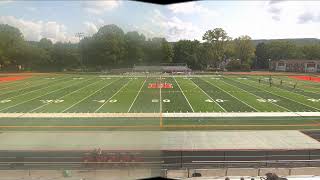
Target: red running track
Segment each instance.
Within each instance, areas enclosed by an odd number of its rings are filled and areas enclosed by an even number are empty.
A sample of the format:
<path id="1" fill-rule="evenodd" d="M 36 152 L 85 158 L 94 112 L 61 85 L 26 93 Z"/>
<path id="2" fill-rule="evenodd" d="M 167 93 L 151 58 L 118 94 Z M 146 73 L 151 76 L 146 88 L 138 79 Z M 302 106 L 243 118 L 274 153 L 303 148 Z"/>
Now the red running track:
<path id="1" fill-rule="evenodd" d="M 316 82 L 320 82 L 320 77 L 305 76 L 289 76 L 287 77 L 300 80 L 309 81 Z"/>
<path id="2" fill-rule="evenodd" d="M 20 80 L 21 80 L 31 77 L 29 76 L 11 76 L 9 77 L 0 77 L 0 83 L 7 82 L 15 81 Z"/>

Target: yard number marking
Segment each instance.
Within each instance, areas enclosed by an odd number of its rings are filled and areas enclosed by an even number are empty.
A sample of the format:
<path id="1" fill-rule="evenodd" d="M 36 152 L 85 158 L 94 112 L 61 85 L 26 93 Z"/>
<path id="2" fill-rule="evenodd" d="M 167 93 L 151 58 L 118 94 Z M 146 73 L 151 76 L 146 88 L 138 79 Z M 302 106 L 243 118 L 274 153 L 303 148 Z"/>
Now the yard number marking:
<path id="1" fill-rule="evenodd" d="M 306 99 L 313 102 L 320 102 L 320 99 L 316 99 L 312 98 L 310 99 Z"/>
<path id="2" fill-rule="evenodd" d="M 165 103 L 172 102 L 168 99 L 163 99 L 162 101 Z M 159 101 L 159 99 L 152 99 L 153 104 L 154 103 L 158 103 Z"/>
<path id="3" fill-rule="evenodd" d="M 159 100 L 157 99 L 152 99 L 152 102 L 155 103 L 159 102 Z"/>
<path id="4" fill-rule="evenodd" d="M 229 100 L 218 99 L 214 100 L 213 102 L 213 100 L 209 99 L 206 99 L 205 102 L 213 103 L 215 101 L 216 102 L 222 103 L 227 101 Z"/>
<path id="5" fill-rule="evenodd" d="M 10 102 L 12 100 L 0 100 L 0 102 L 1 104 Z"/>
<path id="6" fill-rule="evenodd" d="M 39 100 L 43 103 L 61 103 L 65 100 L 61 100 L 58 99 L 54 100 Z"/>
<path id="7" fill-rule="evenodd" d="M 108 100 L 93 100 L 93 101 L 101 103 L 104 103 Z M 107 102 L 113 103 L 116 103 L 118 101 L 116 99 L 112 99 Z"/>
<path id="8" fill-rule="evenodd" d="M 278 100 L 272 99 L 257 99 L 257 101 L 262 102 L 269 102 L 273 103 L 278 102 Z"/>

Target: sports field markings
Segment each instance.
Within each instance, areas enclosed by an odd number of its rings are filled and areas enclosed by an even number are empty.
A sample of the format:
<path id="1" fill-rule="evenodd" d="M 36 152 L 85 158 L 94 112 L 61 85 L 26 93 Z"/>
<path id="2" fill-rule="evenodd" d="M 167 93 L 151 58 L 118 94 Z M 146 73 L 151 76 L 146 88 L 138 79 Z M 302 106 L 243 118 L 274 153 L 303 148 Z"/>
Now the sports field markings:
<path id="1" fill-rule="evenodd" d="M 146 82 L 146 81 L 145 79 L 139 90 L 133 101 L 130 106 L 127 112 L 129 113 L 131 110 L 134 104 L 140 93 Z"/>
<path id="2" fill-rule="evenodd" d="M 85 97 L 72 105 L 68 107 L 62 111 L 61 112 L 61 113 L 65 112 L 73 107 L 87 99 L 103 89 L 107 87 L 114 82 L 116 82 L 116 80 L 114 80 L 112 81 L 101 88 L 100 88 L 91 94 Z"/>
<path id="3" fill-rule="evenodd" d="M 65 79 L 69 78 L 67 77 L 64 78 L 55 80 L 55 81 L 48 82 L 48 81 L 38 83 L 34 84 L 31 86 L 26 87 L 19 89 L 13 90 L 9 92 L 7 92 L 0 94 L 0 96 L 1 96 L 12 93 L 13 92 L 19 91 L 30 88 L 38 86 L 41 86 L 47 84 L 52 83 Z M 32 90 L 34 91 L 28 91 L 27 93 L 23 93 L 25 94 L 35 91 L 42 89 L 44 88 L 39 88 L 41 89 Z M 47 85 L 46 87 L 48 87 Z M 23 95 L 22 93 L 21 95 Z"/>
<path id="4" fill-rule="evenodd" d="M 173 77 L 173 78 L 178 86 L 183 95 L 187 102 L 192 111 L 193 113 L 194 111 L 194 110 L 189 101 L 185 95 L 183 91 L 180 86 L 175 77 Z"/>
<path id="5" fill-rule="evenodd" d="M 280 90 L 280 92 L 286 92 L 287 91 L 294 94 L 307 98 L 307 100 L 310 99 L 314 99 L 314 97 L 311 97 L 306 95 L 300 94 L 294 91 L 290 91 L 276 86 L 272 86 Z M 268 85 L 264 84 L 262 85 L 266 86 Z M 256 81 L 252 80 L 250 80 L 254 82 Z M 311 101 L 314 102 L 318 102 L 316 101 Z M 310 106 L 308 107 L 312 107 L 314 106 Z M 315 107 L 314 107 L 314 108 L 318 109 Z"/>
<path id="6" fill-rule="evenodd" d="M 45 86 L 41 88 L 26 92 L 27 93 L 20 94 L 13 96 L 8 97 L 5 99 L 11 99 L 21 96 L 32 93 L 32 92 L 36 92 L 40 90 L 45 89 L 52 86 L 56 85 L 57 84 L 53 83 L 47 86 Z M 8 93 L 0 94 L 0 96 L 3 96 L 4 94 L 8 94 L 16 91 L 17 90 L 9 92 Z M 36 86 L 40 86 L 45 84 L 47 83 L 42 83 L 44 84 L 40 84 L 34 85 Z M 68 79 L 66 78 L 68 77 L 57 80 L 58 81 L 65 79 Z M 33 87 L 35 87 L 33 86 L 32 86 L 28 87 L 28 88 Z M 72 81 L 70 80 L 72 79 L 68 80 L 68 81 Z M 23 88 L 26 89 L 27 89 L 27 88 Z M 21 88 L 20 90 L 22 90 Z"/>
<path id="7" fill-rule="evenodd" d="M 78 89 L 66 94 L 62 96 L 57 98 L 59 100 L 60 100 L 65 97 L 81 90 L 87 87 L 97 83 L 101 81 L 102 80 L 97 80 L 99 81 L 96 81 L 92 83 L 90 83 Z M 50 104 L 52 103 L 46 103 L 38 107 L 33 109 L 34 110 L 29 111 L 29 113 L 37 110 L 41 108 Z M 83 82 L 79 82 L 75 84 L 73 85 L 76 85 L 81 83 L 85 83 Z M 87 82 L 93 79 L 92 77 L 91 79 L 89 79 L 86 81 L 84 82 Z"/>
<path id="8" fill-rule="evenodd" d="M 159 121 L 160 128 L 164 127 L 163 126 L 162 110 L 162 87 L 160 87 L 159 90 L 160 93 L 159 94 L 160 103 L 159 106 L 159 112 L 160 116 Z M 162 82 L 161 81 L 162 77 L 160 75 L 160 85 Z"/>
<path id="9" fill-rule="evenodd" d="M 303 102 L 296 101 L 296 100 L 285 97 L 274 93 L 275 92 L 268 91 L 265 89 L 261 88 L 257 86 L 254 86 L 249 83 L 250 84 L 244 83 L 247 85 L 253 87 L 255 87 L 263 91 L 268 92 L 276 96 L 277 96 L 281 97 L 290 101 L 297 102 L 295 103 L 301 104 L 305 106 L 312 108 L 310 109 L 315 109 L 319 111 L 320 111 L 320 109 L 317 108 L 303 103 Z"/>
<path id="10" fill-rule="evenodd" d="M 263 98 L 257 95 L 245 90 L 241 88 L 231 84 L 224 81 L 221 82 L 223 82 L 237 88 L 241 89 L 241 90 L 250 94 L 260 99 L 264 99 Z M 273 102 L 270 102 L 270 103 L 275 105 L 290 112 L 293 110 L 290 110 L 277 104 Z"/>
<path id="11" fill-rule="evenodd" d="M 241 102 L 251 108 L 258 112 L 260 111 L 258 110 L 245 102 L 234 96 L 228 92 L 221 88 L 215 85 L 209 81 L 205 79 L 202 78 L 203 80 L 215 87 L 226 93 L 235 99 Z"/>
<path id="12" fill-rule="evenodd" d="M 125 87 L 133 80 L 131 78 L 129 81 L 128 80 L 126 84 L 125 84 L 115 93 L 105 102 L 99 107 L 93 112 L 96 113 L 107 103 L 116 95 Z"/>
<path id="13" fill-rule="evenodd" d="M 63 89 L 65 89 L 74 85 L 74 83 L 71 84 L 71 85 L 60 88 L 53 91 L 50 91 L 44 94 L 28 100 L 24 101 L 21 102 L 11 106 L 6 107 L 2 109 L 0 109 L 0 111 L 1 111 L 17 106 L 21 104 L 23 104 L 31 101 L 36 99 L 47 95 Z M 67 82 L 62 82 L 65 83 L 70 81 L 65 81 Z"/>
<path id="14" fill-rule="evenodd" d="M 200 87 L 193 81 L 191 80 L 189 81 L 193 82 L 194 85 L 198 88 L 212 101 L 220 107 L 223 111 L 228 112 L 218 103 L 209 95 Z"/>
<path id="15" fill-rule="evenodd" d="M 277 85 L 276 83 L 275 86 L 272 86 L 278 89 L 282 92 L 284 91 L 288 91 L 288 92 L 296 94 L 300 96 L 302 96 L 306 98 L 315 98 L 310 96 L 309 96 L 295 92 L 296 91 L 290 91 L 286 89 L 282 88 L 284 87 L 279 87 L 278 83 Z M 318 93 L 310 91 L 307 91 L 303 89 L 295 88 L 300 90 L 303 91 L 304 91 L 315 94 L 316 96 Z M 268 85 L 264 83 L 263 85 L 267 86 Z M 251 81 L 255 82 L 252 78 Z M 289 87 L 291 86 L 286 86 L 288 87 Z M 283 85 L 285 86 L 287 85 Z"/>

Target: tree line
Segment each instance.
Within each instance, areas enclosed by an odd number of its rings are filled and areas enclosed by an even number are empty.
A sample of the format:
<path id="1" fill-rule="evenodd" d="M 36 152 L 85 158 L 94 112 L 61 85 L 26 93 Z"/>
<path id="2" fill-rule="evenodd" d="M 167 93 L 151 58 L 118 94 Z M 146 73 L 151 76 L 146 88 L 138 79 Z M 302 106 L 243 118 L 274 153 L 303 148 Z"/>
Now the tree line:
<path id="1" fill-rule="evenodd" d="M 23 36 L 19 29 L 5 24 L 0 24 L 0 70 L 5 71 L 53 71 L 76 70 L 97 71 L 118 68 L 127 68 L 136 65 L 154 65 L 162 63 L 186 63 L 191 69 L 200 70 L 216 69 L 225 64 L 228 70 L 239 70 L 264 69 L 268 68 L 269 60 L 290 59 L 320 59 L 320 44 L 311 44 L 300 46 L 288 41 L 284 41 L 278 40 L 267 43 L 262 42 L 255 47 L 250 36 L 245 35 L 233 39 L 229 37 L 226 31 L 221 28 L 206 31 L 203 36 L 203 42 L 196 40 L 180 40 L 176 42 L 169 42 L 164 38 L 159 37 L 147 38 L 142 34 L 136 31 L 125 32 L 117 26 L 112 24 L 101 27 L 98 32 L 89 37 L 85 37 L 78 43 L 66 43 L 62 42 L 52 43 L 50 39 L 43 38 L 39 41 L 25 41 Z"/>

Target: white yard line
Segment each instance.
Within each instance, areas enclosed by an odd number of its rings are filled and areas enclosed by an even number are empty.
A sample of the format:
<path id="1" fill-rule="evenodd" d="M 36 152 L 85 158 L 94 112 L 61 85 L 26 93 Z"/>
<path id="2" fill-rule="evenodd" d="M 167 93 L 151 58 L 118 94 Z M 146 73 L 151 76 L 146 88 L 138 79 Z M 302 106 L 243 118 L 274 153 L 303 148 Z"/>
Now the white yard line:
<path id="1" fill-rule="evenodd" d="M 236 99 L 244 104 L 258 112 L 260 111 L 258 110 L 245 102 L 234 96 L 228 92 L 221 88 L 215 85 L 209 81 L 204 79 L 204 81 L 208 82 L 210 84 L 215 87 L 216 87 L 222 91 L 226 93 L 232 97 Z"/>
<path id="2" fill-rule="evenodd" d="M 131 109 L 133 106 L 135 102 L 141 91 L 144 86 L 144 85 L 146 82 L 146 81 L 145 79 L 137 94 L 134 99 L 127 112 L 129 113 L 131 110 Z"/>
<path id="3" fill-rule="evenodd" d="M 274 93 L 270 91 L 268 91 L 264 89 L 262 89 L 257 86 L 256 88 L 258 88 L 259 89 L 270 93 L 283 98 L 293 101 L 299 104 L 301 104 L 305 106 L 307 106 L 313 109 L 319 110 L 320 112 L 320 109 L 317 108 L 303 103 L 295 100 L 293 99 L 288 98 Z M 246 84 L 252 87 L 253 87 L 255 86 L 250 85 L 252 84 Z"/>
<path id="4" fill-rule="evenodd" d="M 182 89 L 177 81 L 175 77 L 173 77 L 180 90 L 185 98 L 191 109 L 193 113 L 194 111 L 194 110 L 192 106 L 187 98 L 184 93 Z"/>
<path id="5" fill-rule="evenodd" d="M 27 93 L 20 94 L 13 96 L 8 97 L 5 99 L 10 99 L 14 98 L 28 94 L 30 94 L 30 93 L 38 91 L 49 87 L 52 86 L 57 85 L 53 82 L 56 82 L 54 81 L 50 82 L 53 84 L 46 86 L 45 86 L 39 89 L 36 89 L 31 91 L 25 92 Z M 21 89 L 18 89 L 21 90 L 26 89 L 31 87 L 38 86 L 46 84 L 50 84 L 48 83 L 43 83 L 39 84 L 25 88 Z M 13 90 L 15 91 L 7 92 L 9 93 L 0 94 L 0 96 L 4 96 L 3 95 L 11 93 L 17 91 L 17 90 Z M 56 81 L 57 81 L 69 78 L 67 77 L 68 78 L 64 78 L 57 80 Z M 60 83 L 64 83 L 66 82 L 62 82 Z M 73 79 L 68 80 L 70 81 Z"/>
<path id="6" fill-rule="evenodd" d="M 262 98 L 263 100 L 263 98 L 250 92 L 245 90 L 241 88 L 226 82 L 222 80 L 222 82 L 229 85 L 239 89 L 252 95 L 258 98 Z M 268 102 L 275 105 L 279 107 L 288 111 L 289 112 L 293 112 L 291 110 L 277 104 L 272 102 Z M 242 84 L 244 83 L 238 82 Z"/>
<path id="7" fill-rule="evenodd" d="M 163 117 L 196 117 L 194 118 L 203 117 L 316 117 L 320 116 L 320 112 L 221 112 L 212 112 L 208 113 L 162 113 Z M 0 118 L 83 118 L 116 117 L 159 117 L 159 113 L 0 113 Z"/>
<path id="8" fill-rule="evenodd" d="M 96 81 L 92 83 L 90 83 L 78 89 L 66 94 L 62 96 L 57 98 L 58 99 L 60 99 L 72 94 L 77 92 L 87 87 L 97 83 L 103 80 L 99 80 L 97 81 Z M 41 108 L 50 104 L 51 103 L 46 103 L 48 104 L 44 104 L 38 107 L 33 109 L 34 110 L 28 111 L 31 112 L 35 111 Z M 86 81 L 85 82 L 89 81 L 93 79 L 95 78 L 93 78 L 91 79 L 90 79 Z M 76 85 L 84 82 L 80 82 L 76 84 L 73 85 Z"/>
<path id="9" fill-rule="evenodd" d="M 301 94 L 297 93 L 293 91 L 289 91 L 276 86 L 271 86 L 280 90 L 278 91 L 281 92 L 286 92 L 286 91 L 296 94 L 300 96 L 302 96 L 306 98 L 315 98 L 313 97 L 308 96 Z M 261 84 L 263 85 L 268 87 L 269 86 L 265 84 Z M 256 81 L 250 80 L 254 82 Z"/>
<path id="10" fill-rule="evenodd" d="M 44 96 L 55 92 L 69 87 L 72 86 L 73 86 L 74 83 L 71 84 L 73 85 L 71 85 L 57 89 L 53 91 L 48 92 L 44 94 L 28 100 L 20 102 L 20 103 L 10 106 L 6 107 L 2 109 L 0 109 L 0 111 L 2 111 L 13 107 L 17 106 L 21 104 L 24 104 L 25 103 L 33 100 Z M 65 81 L 64 83 L 66 83 Z"/>
<path id="11" fill-rule="evenodd" d="M 62 111 L 60 112 L 62 113 L 70 109 L 78 104 L 82 102 L 88 98 L 92 96 L 103 89 L 107 87 L 114 82 L 118 80 L 113 80 L 115 81 L 112 81 L 106 85 L 101 88 L 100 88 L 94 92 L 80 100 L 72 105 L 68 107 Z"/>
<path id="12" fill-rule="evenodd" d="M 196 84 L 196 83 L 189 79 L 192 83 L 193 82 L 193 84 L 203 92 L 206 96 L 210 98 L 211 101 L 215 102 L 215 104 L 217 104 L 223 111 L 228 112 L 218 103 L 209 95 L 200 87 Z"/>
<path id="13" fill-rule="evenodd" d="M 159 110 L 160 116 L 162 113 L 162 88 L 161 86 L 160 86 L 159 90 L 160 88 L 159 93 L 159 100 L 160 98 Z M 161 82 L 162 77 L 160 75 L 160 84 Z M 161 120 L 160 119 L 160 121 L 161 121 Z"/>
<path id="14" fill-rule="evenodd" d="M 131 83 L 132 79 L 131 79 L 125 84 L 115 93 L 107 100 L 98 108 L 94 111 L 94 113 L 98 112 L 107 102 L 108 104 L 109 99 L 110 100 L 115 96 L 125 87 L 129 84 L 130 81 Z"/>
<path id="15" fill-rule="evenodd" d="M 29 85 L 28 87 L 33 87 L 31 86 L 35 85 L 30 83 L 31 82 L 35 83 L 32 81 L 41 81 L 36 83 L 40 83 L 41 85 L 42 81 L 46 81 L 45 80 L 41 78 L 37 79 L 27 78 L 29 79 L 26 79 L 14 81 L 10 84 L 7 83 L 9 82 L 5 82 L 5 85 L 1 86 L 0 85 L 0 90 L 7 90 L 9 88 L 14 88 L 18 86 L 24 86 L 24 88 L 20 88 L 23 89 L 27 88 L 26 87 L 25 84 L 29 82 Z M 18 90 L 13 90 L 13 91 L 17 91 Z M 5 94 L 7 93 L 2 93 Z M 20 90 L 19 88 L 18 91 L 19 90 Z"/>

